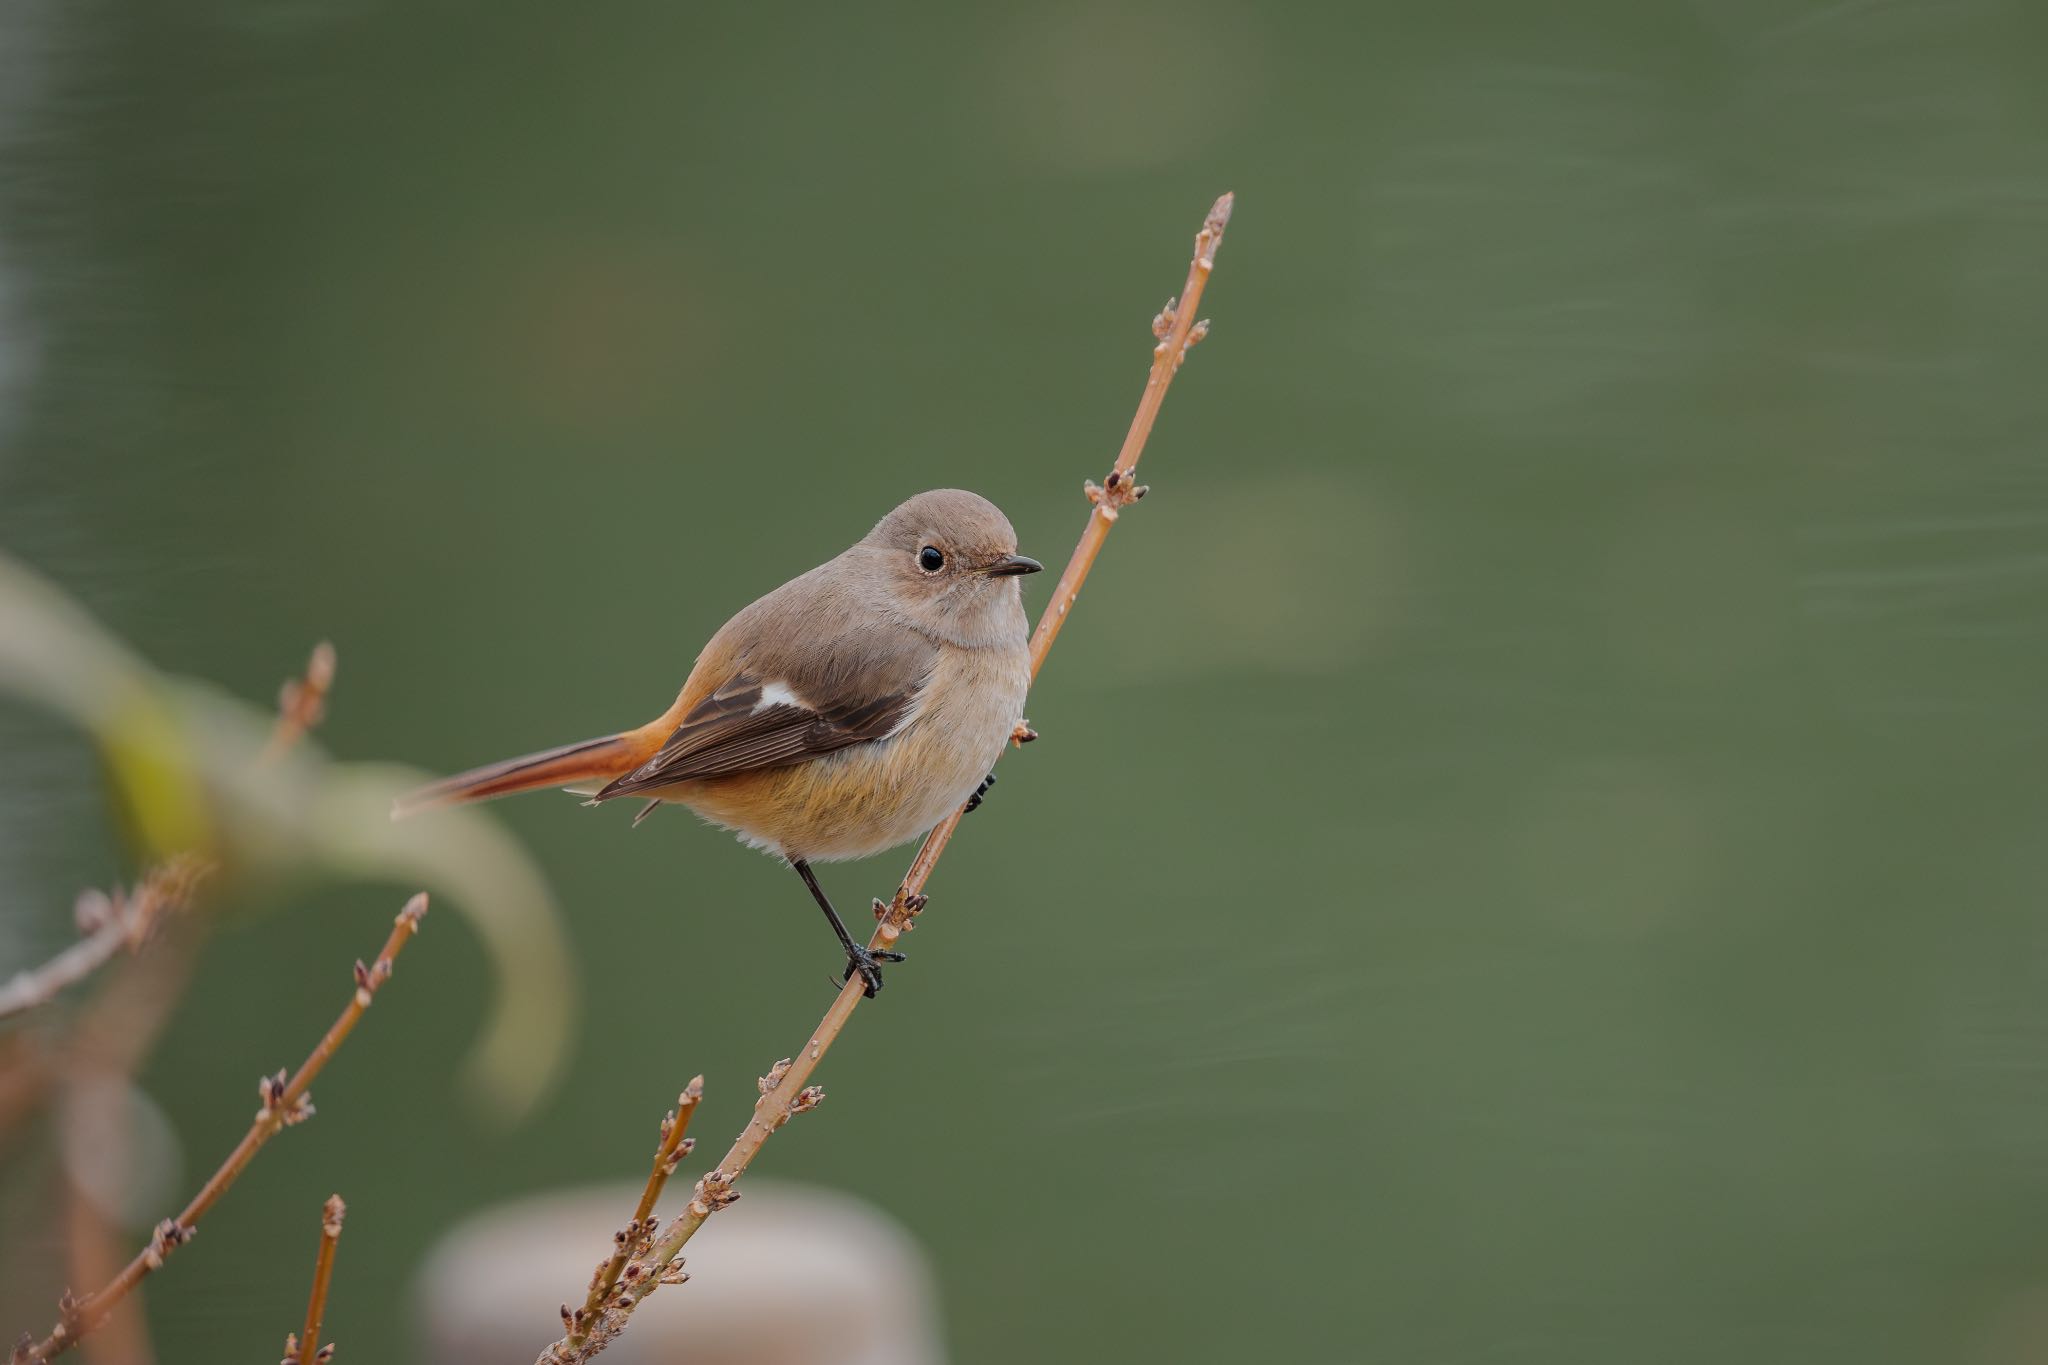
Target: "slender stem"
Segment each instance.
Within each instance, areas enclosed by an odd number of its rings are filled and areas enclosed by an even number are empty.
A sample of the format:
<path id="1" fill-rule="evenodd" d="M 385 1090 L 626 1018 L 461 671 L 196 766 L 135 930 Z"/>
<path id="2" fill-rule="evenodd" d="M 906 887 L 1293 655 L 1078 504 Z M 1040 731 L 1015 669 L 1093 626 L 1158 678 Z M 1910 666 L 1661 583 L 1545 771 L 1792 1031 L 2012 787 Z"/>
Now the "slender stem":
<path id="1" fill-rule="evenodd" d="M 373 965 L 355 964 L 355 990 L 338 1018 L 288 1081 L 283 1071 L 259 1081 L 262 1104 L 248 1131 L 177 1217 L 160 1222 L 150 1241 L 109 1283 L 80 1301 L 67 1295 L 60 1302 L 60 1320 L 46 1337 L 30 1345 L 18 1358 L 29 1365 L 39 1365 L 70 1349 L 174 1250 L 192 1237 L 198 1222 L 225 1194 L 263 1145 L 283 1129 L 313 1116 L 309 1086 L 347 1038 L 369 1006 L 378 988 L 390 977 L 395 959 L 414 935 L 428 904 L 423 892 L 407 901 Z"/>
<path id="2" fill-rule="evenodd" d="M 703 1094 L 704 1077 L 698 1074 L 680 1094 L 676 1107 L 665 1116 L 651 1172 L 631 1221 L 615 1238 L 616 1250 L 593 1281 L 580 1315 L 563 1308 L 571 1329 L 567 1338 L 570 1347 L 581 1347 L 589 1329 L 635 1253 L 644 1250 L 655 1228 L 653 1211 L 666 1182 L 695 1145 L 685 1136 Z"/>
<path id="3" fill-rule="evenodd" d="M 308 1365 L 321 1358 L 319 1343 L 337 1246 L 347 1207 L 339 1194 L 330 1195 L 323 1208 L 322 1230 L 313 1280 L 301 1333 L 287 1342 L 286 1357 Z"/>
<path id="4" fill-rule="evenodd" d="M 697 1182 L 690 1204 L 649 1245 L 641 1261 L 648 1269 L 645 1288 L 625 1302 L 607 1305 L 595 1324 L 577 1324 L 578 1332 L 543 1351 L 536 1365 L 562 1365 L 594 1356 L 622 1329 L 633 1306 L 661 1283 L 671 1282 L 666 1272 L 709 1215 L 738 1198 L 732 1188 L 772 1134 L 793 1114 L 814 1106 L 823 1094 L 808 1081 L 864 996 L 864 984 L 856 974 L 847 981 L 802 1049 L 763 1078 L 762 1093 L 748 1122 L 716 1167 Z M 1144 495 L 1131 479 L 1167 391 L 1189 347 L 1205 337 L 1208 326 L 1194 315 L 1233 208 L 1233 196 L 1227 193 L 1216 201 L 1198 234 L 1184 289 L 1154 320 L 1155 346 L 1146 385 L 1116 461 L 1101 487 L 1086 485 L 1094 509 L 1030 641 L 1030 658 L 1034 678 L 1041 668 L 1122 507 Z M 879 923 L 869 943 L 870 950 L 891 948 L 926 902 L 922 891 L 965 810 L 950 815 L 927 835 L 890 905 L 876 904 Z"/>
<path id="5" fill-rule="evenodd" d="M 1088 485 L 1089 496 L 1096 505 L 1029 643 L 1034 676 L 1038 673 L 1123 505 L 1144 495 L 1131 481 L 1169 387 L 1188 349 L 1207 335 L 1208 324 L 1195 316 L 1232 211 L 1235 196 L 1227 193 L 1217 200 L 1198 235 L 1183 292 L 1154 319 L 1154 331 L 1158 339 L 1144 391 L 1109 476 L 1101 489 Z"/>

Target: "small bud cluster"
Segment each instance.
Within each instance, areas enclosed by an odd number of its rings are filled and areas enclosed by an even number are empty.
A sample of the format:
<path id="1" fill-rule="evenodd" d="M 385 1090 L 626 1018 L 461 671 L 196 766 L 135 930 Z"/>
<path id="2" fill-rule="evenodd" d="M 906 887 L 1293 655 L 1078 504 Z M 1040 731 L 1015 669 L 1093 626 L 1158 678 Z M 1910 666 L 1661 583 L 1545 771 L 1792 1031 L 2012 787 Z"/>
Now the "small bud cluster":
<path id="1" fill-rule="evenodd" d="M 1159 341 L 1164 342 L 1170 334 L 1177 320 L 1178 296 L 1169 299 L 1165 305 L 1152 321 L 1151 328 L 1153 334 Z"/>
<path id="2" fill-rule="evenodd" d="M 67 1287 L 60 1295 L 58 1302 L 59 1321 L 52 1334 L 53 1339 L 62 1340 L 68 1337 L 74 1340 L 83 1335 L 85 1327 L 85 1301 L 76 1295 Z"/>
<path id="3" fill-rule="evenodd" d="M 326 716 L 325 700 L 333 684 L 337 660 L 335 650 L 331 643 L 322 641 L 313 649 L 303 677 L 286 679 L 280 688 L 278 709 L 284 722 L 300 731 L 315 728 Z"/>
<path id="4" fill-rule="evenodd" d="M 323 1233 L 329 1240 L 336 1239 L 340 1236 L 346 1212 L 346 1204 L 337 1193 L 330 1196 L 323 1207 Z"/>
<path id="5" fill-rule="evenodd" d="M 691 1216 L 702 1219 L 729 1206 L 740 1198 L 740 1193 L 733 1189 L 733 1180 L 722 1171 L 715 1169 L 699 1179 L 695 1187 L 689 1209 Z"/>
<path id="6" fill-rule="evenodd" d="M 376 971 L 367 966 L 360 958 L 353 963 L 353 975 L 356 988 L 355 1000 L 358 1005 L 366 1007 L 370 1004 L 376 989 L 389 974 L 389 966 L 380 959 Z"/>
<path id="7" fill-rule="evenodd" d="M 314 1352 L 310 1363 L 301 1361 L 301 1346 L 296 1333 L 288 1333 L 285 1343 L 284 1355 L 279 1365 L 328 1365 L 335 1355 L 336 1347 L 334 1343 L 328 1343 Z"/>
<path id="8" fill-rule="evenodd" d="M 89 937 L 118 928 L 127 948 L 133 952 L 150 938 L 166 914 L 188 907 L 211 866 L 202 858 L 183 853 L 156 866 L 131 891 L 116 887 L 111 893 L 92 888 L 81 892 L 74 904 L 74 921 L 80 934 Z"/>
<path id="9" fill-rule="evenodd" d="M 1098 508 L 1106 519 L 1116 520 L 1122 508 L 1144 497 L 1149 491 L 1149 486 L 1137 484 L 1127 471 L 1112 469 L 1100 486 L 1091 480 L 1084 482 L 1084 491 L 1089 500 Z"/>
<path id="10" fill-rule="evenodd" d="M 151 1241 L 145 1248 L 143 1254 L 144 1260 L 151 1271 L 161 1269 L 164 1259 L 176 1248 L 189 1242 L 196 1236 L 196 1230 L 192 1226 L 179 1223 L 171 1219 L 164 1219 L 153 1230 Z M 62 1306 L 60 1302 L 60 1316 L 62 1316 Z"/>
<path id="11" fill-rule="evenodd" d="M 922 893 L 905 893 L 901 889 L 890 903 L 877 899 L 872 903 L 876 921 L 895 927 L 899 932 L 906 932 L 915 927 L 914 920 L 929 905 L 929 897 Z"/>
<path id="12" fill-rule="evenodd" d="M 664 1162 L 662 1172 L 664 1176 L 673 1176 L 681 1162 L 693 1153 L 698 1140 L 689 1136 L 680 1141 L 675 1149 Z"/>
<path id="13" fill-rule="evenodd" d="M 281 1069 L 274 1074 L 260 1077 L 258 1084 L 261 1107 L 256 1116 L 257 1120 L 274 1119 L 286 1127 L 294 1126 L 311 1118 L 316 1112 L 309 1093 L 301 1093 L 288 1102 L 286 1098 L 288 1087 L 286 1072 Z"/>
<path id="14" fill-rule="evenodd" d="M 74 904 L 74 920 L 79 933 L 83 936 L 91 936 L 106 928 L 119 912 L 117 901 L 123 895 L 118 887 L 112 895 L 96 888 L 89 888 L 80 892 Z"/>

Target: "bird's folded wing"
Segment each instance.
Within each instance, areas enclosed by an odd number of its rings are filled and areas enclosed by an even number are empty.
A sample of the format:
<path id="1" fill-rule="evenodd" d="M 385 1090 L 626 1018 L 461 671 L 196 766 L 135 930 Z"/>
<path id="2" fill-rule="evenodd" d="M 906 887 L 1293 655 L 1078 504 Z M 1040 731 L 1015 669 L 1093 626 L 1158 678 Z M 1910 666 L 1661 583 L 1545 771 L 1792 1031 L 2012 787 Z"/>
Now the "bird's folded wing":
<path id="1" fill-rule="evenodd" d="M 647 792 L 680 782 L 793 764 L 889 734 L 912 712 L 922 683 L 876 696 L 842 696 L 814 705 L 786 683 L 742 674 L 731 679 L 689 712 L 660 750 L 640 767 L 608 784 L 595 795 L 598 801 Z"/>

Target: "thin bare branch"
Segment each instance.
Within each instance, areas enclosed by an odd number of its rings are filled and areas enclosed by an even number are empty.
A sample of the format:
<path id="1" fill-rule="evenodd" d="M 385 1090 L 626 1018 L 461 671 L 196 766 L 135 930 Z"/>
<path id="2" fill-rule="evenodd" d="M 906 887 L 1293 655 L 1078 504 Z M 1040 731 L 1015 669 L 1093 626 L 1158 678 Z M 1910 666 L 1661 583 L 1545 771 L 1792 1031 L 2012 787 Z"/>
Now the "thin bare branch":
<path id="1" fill-rule="evenodd" d="M 67 1292 L 59 1302 L 59 1321 L 46 1336 L 16 1354 L 27 1365 L 39 1365 L 69 1350 L 171 1253 L 193 1237 L 199 1220 L 220 1200 L 258 1152 L 279 1131 L 314 1116 L 309 1087 L 345 1041 L 371 1003 L 377 990 L 391 975 L 396 958 L 415 933 L 428 905 L 425 893 L 414 895 L 397 915 L 393 928 L 373 964 L 366 966 L 358 959 L 354 968 L 354 989 L 346 1007 L 296 1072 L 288 1080 L 284 1071 L 258 1079 L 261 1106 L 239 1143 L 177 1216 L 160 1222 L 148 1243 L 111 1282 L 81 1300 Z"/>
<path id="2" fill-rule="evenodd" d="M 151 939 L 165 916 L 190 906 L 197 889 L 211 869 L 207 861 L 191 853 L 173 856 L 151 869 L 131 892 L 115 888 L 111 894 L 89 889 L 78 897 L 75 914 L 82 939 L 39 967 L 19 972 L 0 988 L 0 1020 L 44 1005 L 66 988 L 81 981 L 122 952 L 134 952 Z"/>
<path id="3" fill-rule="evenodd" d="M 693 1150 L 696 1142 L 685 1135 L 703 1094 L 704 1078 L 700 1075 L 693 1078 L 679 1096 L 676 1106 L 664 1117 L 650 1175 L 634 1213 L 625 1228 L 614 1234 L 615 1250 L 607 1261 L 600 1263 L 582 1308 L 574 1311 L 565 1302 L 561 1310 L 570 1348 L 580 1348 L 621 1280 L 625 1277 L 627 1294 L 635 1291 L 642 1272 L 637 1258 L 646 1255 L 658 1223 L 652 1212 L 668 1179 Z"/>
<path id="4" fill-rule="evenodd" d="M 347 1207 L 339 1193 L 329 1196 L 323 1207 L 322 1227 L 313 1281 L 302 1328 L 299 1333 L 287 1335 L 282 1365 L 327 1365 L 335 1351 L 334 1345 L 318 1346 L 331 1280 L 335 1255 Z"/>
<path id="5" fill-rule="evenodd" d="M 572 1365 L 592 1358 L 623 1330 L 634 1307 L 661 1284 L 682 1281 L 680 1251 L 712 1214 L 739 1199 L 734 1187 L 771 1135 L 793 1115 L 817 1106 L 824 1092 L 808 1081 L 864 996 L 864 982 L 852 975 L 800 1052 L 778 1063 L 761 1082 L 761 1095 L 748 1122 L 717 1166 L 697 1182 L 690 1203 L 633 1261 L 644 1269 L 635 1292 L 616 1294 L 587 1322 L 564 1309 L 565 1336 L 541 1353 L 536 1365 Z M 1033 676 L 1039 672 L 1122 508 L 1145 495 L 1132 477 L 1167 391 L 1189 348 L 1208 334 L 1208 324 L 1195 316 L 1233 207 L 1233 195 L 1225 194 L 1215 202 L 1198 233 L 1184 288 L 1152 322 L 1156 344 L 1145 388 L 1114 464 L 1101 485 L 1084 485 L 1093 510 L 1029 644 Z M 878 924 L 868 947 L 891 949 L 928 902 L 923 889 L 964 813 L 964 806 L 934 828 L 924 841 L 891 903 L 875 902 Z M 1013 738 L 1020 744 L 1038 736 L 1022 724 Z"/>

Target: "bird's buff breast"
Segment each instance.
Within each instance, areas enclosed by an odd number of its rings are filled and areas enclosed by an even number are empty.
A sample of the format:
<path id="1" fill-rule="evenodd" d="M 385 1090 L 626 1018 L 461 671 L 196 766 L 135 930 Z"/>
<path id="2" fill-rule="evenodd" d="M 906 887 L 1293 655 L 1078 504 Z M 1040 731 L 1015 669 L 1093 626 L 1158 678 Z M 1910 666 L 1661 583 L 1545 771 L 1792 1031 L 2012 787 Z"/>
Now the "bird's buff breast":
<path id="1" fill-rule="evenodd" d="M 822 862 L 864 857 L 919 837 L 960 806 L 989 772 L 1021 716 L 1029 681 L 1028 654 L 1021 640 L 1014 647 L 943 650 L 914 716 L 893 734 L 796 765 L 692 782 L 658 793 L 663 799 L 682 802 L 708 821 L 736 831 L 748 843 L 793 858 Z"/>

